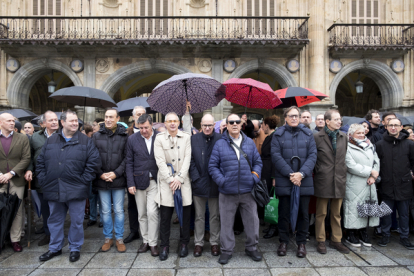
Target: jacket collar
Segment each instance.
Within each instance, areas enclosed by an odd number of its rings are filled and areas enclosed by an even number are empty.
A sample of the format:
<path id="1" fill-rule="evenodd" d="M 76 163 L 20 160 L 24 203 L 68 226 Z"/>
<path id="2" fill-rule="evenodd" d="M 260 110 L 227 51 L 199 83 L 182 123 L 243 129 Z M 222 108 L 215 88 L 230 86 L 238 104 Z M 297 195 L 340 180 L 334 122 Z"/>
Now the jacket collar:
<path id="1" fill-rule="evenodd" d="M 169 139 L 170 135 L 168 132 L 168 131 L 167 129 L 164 133 L 164 139 L 167 139 L 165 140 Z M 183 131 L 179 130 L 177 131 L 177 135 L 175 136 L 179 137 L 183 137 L 184 135 Z"/>
<path id="2" fill-rule="evenodd" d="M 276 129 L 275 131 L 275 135 L 280 136 L 282 136 L 286 130 L 287 131 L 292 133 L 297 132 L 302 132 L 306 135 L 308 136 L 313 135 L 312 131 L 308 128 L 302 124 L 300 124 L 296 127 L 292 127 L 286 124 L 286 125 L 283 126 Z"/>
<path id="3" fill-rule="evenodd" d="M 387 130 L 383 133 L 383 138 L 386 142 L 391 143 L 399 142 L 408 138 L 409 136 L 409 134 L 407 130 L 403 129 L 400 132 L 399 137 L 395 138 L 397 137 L 390 136 Z"/>
<path id="4" fill-rule="evenodd" d="M 107 135 L 111 136 L 115 134 L 120 135 L 127 135 L 125 127 L 120 124 L 117 124 L 117 128 L 116 128 L 115 132 L 109 131 L 105 126 L 105 124 L 101 124 L 98 132 L 102 133 L 103 134 L 109 134 Z"/>
<path id="5" fill-rule="evenodd" d="M 66 143 L 73 143 L 78 142 L 79 138 L 79 135 L 80 131 L 78 131 L 80 130 L 76 131 L 69 142 Z M 60 137 L 60 139 L 66 142 L 65 138 L 64 138 L 62 133 L 63 129 L 61 128 L 55 133 L 58 134 Z"/>

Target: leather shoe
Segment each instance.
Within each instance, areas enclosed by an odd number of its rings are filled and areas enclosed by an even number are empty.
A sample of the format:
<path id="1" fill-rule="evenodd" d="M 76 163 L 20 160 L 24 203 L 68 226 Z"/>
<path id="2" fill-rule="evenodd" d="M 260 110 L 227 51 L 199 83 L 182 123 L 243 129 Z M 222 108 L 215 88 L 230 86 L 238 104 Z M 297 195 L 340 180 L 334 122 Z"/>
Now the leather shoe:
<path id="1" fill-rule="evenodd" d="M 212 256 L 216 256 L 220 255 L 220 250 L 218 245 L 212 245 L 211 248 L 211 252 Z"/>
<path id="2" fill-rule="evenodd" d="M 188 249 L 187 245 L 183 244 L 182 243 L 179 249 L 179 253 L 180 257 L 184 258 L 185 257 L 188 255 Z"/>
<path id="3" fill-rule="evenodd" d="M 56 256 L 58 256 L 62 254 L 62 250 L 58 250 L 60 251 L 54 252 L 49 251 L 43 254 L 39 257 L 39 261 L 47 261 L 51 259 Z"/>
<path id="4" fill-rule="evenodd" d="M 148 251 L 149 249 L 149 244 L 147 243 L 142 243 L 139 249 L 138 248 L 138 253 L 144 253 Z"/>
<path id="5" fill-rule="evenodd" d="M 157 245 L 155 246 L 150 246 L 151 256 L 155 257 L 160 255 L 159 254 L 158 246 Z"/>
<path id="6" fill-rule="evenodd" d="M 11 244 L 13 248 L 14 252 L 22 252 L 23 249 L 19 242 L 12 242 Z"/>
<path id="7" fill-rule="evenodd" d="M 228 262 L 232 257 L 232 255 L 222 253 L 220 256 L 219 260 L 218 261 L 219 263 L 224 265 L 225 264 L 229 263 Z"/>
<path id="8" fill-rule="evenodd" d="M 96 224 L 98 222 L 94 220 L 89 220 L 87 224 L 87 226 L 92 226 Z"/>
<path id="9" fill-rule="evenodd" d="M 245 250 L 246 255 L 247 255 L 254 261 L 260 261 L 262 260 L 262 256 L 257 250 L 251 251 L 250 251 L 246 249 Z"/>
<path id="10" fill-rule="evenodd" d="M 165 247 L 163 247 L 161 253 L 159 255 L 159 259 L 162 261 L 164 261 L 168 259 L 169 251 L 169 247 L 167 246 Z"/>
<path id="11" fill-rule="evenodd" d="M 49 244 L 50 240 L 50 236 L 47 235 L 43 237 L 43 239 L 38 242 L 38 246 L 43 246 Z"/>
<path id="12" fill-rule="evenodd" d="M 269 239 L 273 237 L 278 235 L 279 233 L 278 234 L 278 229 L 275 227 L 270 227 L 268 232 L 266 233 L 267 234 L 262 237 L 265 239 Z"/>
<path id="13" fill-rule="evenodd" d="M 41 234 L 45 233 L 44 228 L 45 227 L 41 227 L 41 228 L 37 230 L 35 227 L 35 234 Z"/>
<path id="14" fill-rule="evenodd" d="M 286 256 L 287 249 L 287 245 L 286 243 L 282 243 L 279 245 L 279 249 L 278 247 L 277 252 L 278 256 Z"/>
<path id="15" fill-rule="evenodd" d="M 79 260 L 80 258 L 80 252 L 78 251 L 72 251 L 71 253 L 70 251 L 69 261 L 71 262 L 75 262 Z"/>
<path id="16" fill-rule="evenodd" d="M 297 251 L 297 257 L 302 258 L 306 257 L 306 253 L 307 255 L 305 244 L 299 244 Z"/>
<path id="17" fill-rule="evenodd" d="M 140 238 L 140 236 L 138 232 L 131 232 L 128 236 L 128 237 L 124 239 L 124 243 L 128 243 L 132 242 L 132 241 Z"/>
<path id="18" fill-rule="evenodd" d="M 100 222 L 98 227 L 101 228 L 103 228 L 103 224 L 104 223 Z"/>
<path id="19" fill-rule="evenodd" d="M 202 256 L 203 248 L 202 246 L 196 245 L 194 249 L 193 255 L 195 256 L 193 257 L 198 257 Z"/>

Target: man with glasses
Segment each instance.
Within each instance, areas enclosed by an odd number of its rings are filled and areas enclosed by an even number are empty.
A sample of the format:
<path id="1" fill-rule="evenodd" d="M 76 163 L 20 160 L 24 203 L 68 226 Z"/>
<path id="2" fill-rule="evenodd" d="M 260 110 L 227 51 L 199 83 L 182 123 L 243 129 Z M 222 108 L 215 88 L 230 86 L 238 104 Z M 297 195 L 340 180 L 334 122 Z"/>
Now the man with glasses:
<path id="1" fill-rule="evenodd" d="M 342 253 L 347 254 L 351 251 L 341 243 L 342 235 L 340 211 L 346 188 L 346 177 L 347 167 L 345 161 L 348 143 L 347 135 L 340 131 L 341 123 L 341 117 L 338 110 L 330 109 L 324 114 L 325 124 L 325 128 L 314 135 L 317 148 L 317 159 L 314 171 L 314 194 L 317 198 L 316 207 L 316 217 L 315 228 L 317 244 L 317 251 L 321 254 L 327 254 L 325 243 L 326 239 L 325 226 L 325 218 L 327 214 L 328 203 L 330 202 L 330 217 L 332 233 L 329 246 L 337 250 Z"/>
<path id="2" fill-rule="evenodd" d="M 259 220 L 257 210 L 257 205 L 251 193 L 252 189 L 260 180 L 262 166 L 262 160 L 252 139 L 248 138 L 245 134 L 241 132 L 241 118 L 236 114 L 231 114 L 226 118 L 227 126 L 227 131 L 224 132 L 221 139 L 216 142 L 212 152 L 209 164 L 209 171 L 212 177 L 217 182 L 219 193 L 219 206 L 221 226 L 220 238 L 221 246 L 221 255 L 218 262 L 226 265 L 231 258 L 235 245 L 233 226 L 237 209 L 239 208 L 245 229 L 246 234 L 245 253 L 255 261 L 262 261 L 262 255 L 257 251 L 257 247 L 259 235 Z"/>
<path id="3" fill-rule="evenodd" d="M 218 187 L 208 172 L 208 165 L 213 148 L 216 142 L 221 138 L 221 134 L 214 132 L 214 119 L 211 114 L 207 114 L 202 117 L 201 124 L 202 132 L 192 136 L 191 139 L 192 155 L 190 167 L 190 176 L 192 180 L 192 190 L 195 213 L 195 226 L 194 237 L 195 246 L 193 255 L 197 257 L 201 256 L 203 251 L 205 228 L 205 220 L 206 204 L 208 200 L 210 231 L 210 237 L 211 253 L 214 257 L 219 255 L 219 245 L 218 247 L 220 229 L 218 201 Z"/>
<path id="4" fill-rule="evenodd" d="M 376 144 L 378 142 L 383 139 L 383 135 L 387 132 L 386 126 L 391 119 L 397 118 L 394 112 L 384 112 L 382 116 L 382 123 L 379 127 L 375 134 L 372 135 L 371 139 L 370 139 L 372 143 Z"/>
<path id="5" fill-rule="evenodd" d="M 402 129 L 401 120 L 394 118 L 389 120 L 385 127 L 386 131 L 383 135 L 383 139 L 376 143 L 376 148 L 378 156 L 380 160 L 380 168 L 381 185 L 379 185 L 379 191 L 383 201 L 392 209 L 396 203 L 398 211 L 400 234 L 400 243 L 409 250 L 414 250 L 414 246 L 409 239 L 409 206 L 410 202 L 413 197 L 413 191 L 411 170 L 414 165 L 414 143 L 408 140 L 409 134 L 406 130 Z M 381 223 L 382 237 L 378 244 L 379 246 L 386 247 L 390 240 L 390 232 L 392 221 L 391 214 L 382 218 Z"/>

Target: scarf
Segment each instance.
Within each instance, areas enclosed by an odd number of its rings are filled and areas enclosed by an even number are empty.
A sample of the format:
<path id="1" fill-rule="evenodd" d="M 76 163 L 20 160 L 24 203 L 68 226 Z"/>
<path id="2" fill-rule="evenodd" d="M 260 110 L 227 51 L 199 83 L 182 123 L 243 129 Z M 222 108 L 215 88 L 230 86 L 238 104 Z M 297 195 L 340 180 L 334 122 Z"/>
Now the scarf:
<path id="1" fill-rule="evenodd" d="M 370 140 L 369 139 L 365 137 L 365 139 L 363 140 L 358 139 L 354 138 L 351 136 L 349 136 L 349 141 L 350 143 L 359 147 L 362 149 L 363 149 L 367 148 L 370 144 Z"/>
<path id="2" fill-rule="evenodd" d="M 335 155 L 336 155 L 337 141 L 337 135 L 339 132 L 339 130 L 331 131 L 326 125 L 324 128 L 325 131 L 331 139 L 332 146 L 334 154 Z"/>

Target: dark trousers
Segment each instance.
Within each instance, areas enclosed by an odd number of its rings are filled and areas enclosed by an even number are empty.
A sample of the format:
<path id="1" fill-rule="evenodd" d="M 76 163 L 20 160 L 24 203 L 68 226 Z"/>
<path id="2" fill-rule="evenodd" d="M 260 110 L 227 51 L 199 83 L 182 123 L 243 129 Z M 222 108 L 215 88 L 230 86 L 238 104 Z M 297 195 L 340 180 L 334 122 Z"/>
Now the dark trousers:
<path id="1" fill-rule="evenodd" d="M 174 207 L 169 207 L 160 205 L 160 216 L 161 220 L 160 225 L 160 229 L 161 247 L 169 246 L 169 242 L 172 216 L 174 211 Z M 191 209 L 191 205 L 183 207 L 183 227 L 180 228 L 180 244 L 188 245 L 190 238 L 190 227 Z"/>
<path id="2" fill-rule="evenodd" d="M 38 192 L 38 196 L 41 204 L 41 213 L 43 220 L 43 227 L 46 235 L 50 237 L 50 233 L 47 221 L 50 215 L 50 211 L 48 202 L 43 198 L 43 193 Z"/>
<path id="3" fill-rule="evenodd" d="M 133 195 L 128 192 L 127 191 L 128 201 L 128 215 L 130 231 L 132 233 L 138 233 L 139 227 L 138 214 L 137 207 L 135 199 L 135 195 Z"/>
<path id="4" fill-rule="evenodd" d="M 397 201 L 392 200 L 388 199 L 383 199 L 383 203 L 384 201 L 392 210 L 394 206 L 394 204 L 398 203 L 397 208 L 399 216 L 400 239 L 401 238 L 408 238 L 409 232 L 409 205 L 411 200 Z M 387 216 L 383 217 L 381 221 L 381 226 L 383 235 L 388 236 L 390 236 L 390 231 L 392 223 L 392 219 L 391 214 Z"/>
<path id="5" fill-rule="evenodd" d="M 297 229 L 296 238 L 297 245 L 302 244 L 306 244 L 306 236 L 308 232 L 309 226 L 309 216 L 308 212 L 310 199 L 310 196 L 300 196 L 299 207 L 296 228 Z M 291 196 L 279 196 L 279 232 L 280 242 L 288 244 L 289 242 L 289 233 L 290 216 L 291 212 L 290 207 Z M 293 228 L 292 231 L 296 231 Z"/>

